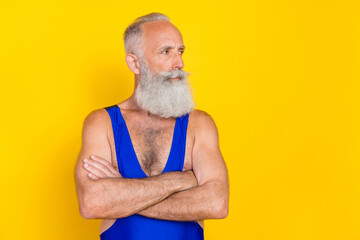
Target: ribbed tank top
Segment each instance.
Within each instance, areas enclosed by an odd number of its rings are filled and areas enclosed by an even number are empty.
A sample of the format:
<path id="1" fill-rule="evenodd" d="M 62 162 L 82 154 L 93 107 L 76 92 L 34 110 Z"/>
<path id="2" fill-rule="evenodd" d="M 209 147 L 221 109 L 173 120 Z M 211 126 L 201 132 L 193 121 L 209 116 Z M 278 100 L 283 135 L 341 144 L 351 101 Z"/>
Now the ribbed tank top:
<path id="1" fill-rule="evenodd" d="M 156 219 L 135 214 L 124 218 L 117 219 L 114 224 L 100 235 L 101 240 L 118 240 L 122 239 L 127 240 L 204 240 L 202 227 L 195 221 L 172 221 Z M 147 177 L 141 167 L 132 144 L 129 132 L 118 105 L 114 105 L 105 108 L 111 119 L 115 145 L 118 167 L 120 174 L 125 178 L 143 178 Z M 173 171 L 182 171 L 185 157 L 186 137 L 189 116 L 188 114 L 176 119 L 171 148 L 167 162 L 162 173 Z"/>

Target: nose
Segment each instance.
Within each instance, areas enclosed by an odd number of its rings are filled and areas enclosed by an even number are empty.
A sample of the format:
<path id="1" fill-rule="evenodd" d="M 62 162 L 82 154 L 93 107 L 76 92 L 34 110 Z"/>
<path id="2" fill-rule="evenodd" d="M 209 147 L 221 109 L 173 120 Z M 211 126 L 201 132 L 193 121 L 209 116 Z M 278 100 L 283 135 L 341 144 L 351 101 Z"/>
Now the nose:
<path id="1" fill-rule="evenodd" d="M 175 54 L 174 53 L 173 65 L 173 69 L 180 69 L 184 68 L 184 61 L 183 63 L 182 55 L 179 53 Z"/>

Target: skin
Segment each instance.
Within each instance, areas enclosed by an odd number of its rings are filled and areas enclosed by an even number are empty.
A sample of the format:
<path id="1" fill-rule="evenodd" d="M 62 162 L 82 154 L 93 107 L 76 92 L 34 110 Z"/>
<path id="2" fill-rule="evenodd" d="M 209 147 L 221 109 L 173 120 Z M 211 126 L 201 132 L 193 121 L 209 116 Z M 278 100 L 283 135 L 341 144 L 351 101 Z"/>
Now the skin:
<path id="1" fill-rule="evenodd" d="M 165 119 L 151 114 L 138 107 L 134 99 L 136 89 L 130 98 L 118 104 L 128 128 L 135 152 L 144 171 L 149 177 L 142 179 L 123 179 L 118 171 L 114 140 L 110 118 L 105 109 L 98 109 L 89 114 L 84 122 L 82 147 L 77 162 L 75 172 L 76 184 L 81 216 L 88 219 L 97 218 L 103 219 L 100 232 L 104 231 L 114 223 L 115 219 L 125 217 L 136 213 L 144 216 L 161 219 L 181 221 L 197 221 L 203 227 L 203 219 L 225 218 L 228 213 L 229 190 L 227 169 L 219 148 L 217 128 L 212 118 L 203 111 L 195 110 L 190 113 L 187 135 L 184 167 L 182 172 L 172 172 L 161 174 L 165 166 L 170 150 L 175 122 L 173 118 Z M 182 69 L 184 65 L 182 58 L 184 47 L 182 36 L 177 28 L 167 21 L 156 21 L 142 24 L 143 36 L 144 57 L 153 73 L 175 69 Z M 130 70 L 135 74 L 135 90 L 140 78 L 140 62 L 135 54 L 126 54 L 126 61 Z M 149 152 L 153 153 L 155 160 L 150 165 L 147 157 Z M 150 137 L 154 143 L 150 147 L 146 139 Z M 170 79 L 174 81 L 179 79 Z"/>

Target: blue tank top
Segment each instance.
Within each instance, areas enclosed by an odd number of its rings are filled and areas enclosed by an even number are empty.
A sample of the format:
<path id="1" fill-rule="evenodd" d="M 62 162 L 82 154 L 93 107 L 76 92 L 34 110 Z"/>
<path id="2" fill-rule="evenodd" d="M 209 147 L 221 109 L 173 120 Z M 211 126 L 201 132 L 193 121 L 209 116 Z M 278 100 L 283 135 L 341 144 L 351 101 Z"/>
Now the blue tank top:
<path id="1" fill-rule="evenodd" d="M 117 219 L 114 224 L 100 235 L 101 240 L 153 240 L 203 240 L 203 228 L 195 221 L 172 221 L 156 219 L 135 214 L 124 218 Z M 118 166 L 120 174 L 125 178 L 145 178 L 147 176 L 142 169 L 135 153 L 127 127 L 123 118 L 119 107 L 116 105 L 105 108 L 110 116 L 112 124 L 116 153 Z M 182 171 L 185 157 L 186 136 L 189 114 L 176 119 L 171 149 L 163 173 L 173 171 Z"/>

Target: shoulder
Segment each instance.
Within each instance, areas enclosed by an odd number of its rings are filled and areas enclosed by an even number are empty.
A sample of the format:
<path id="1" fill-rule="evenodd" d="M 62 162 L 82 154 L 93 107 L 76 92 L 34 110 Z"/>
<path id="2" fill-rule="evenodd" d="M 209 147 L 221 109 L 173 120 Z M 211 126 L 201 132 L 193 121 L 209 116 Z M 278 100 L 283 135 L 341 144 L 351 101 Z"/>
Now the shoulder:
<path id="1" fill-rule="evenodd" d="M 189 118 L 189 126 L 194 134 L 195 138 L 212 138 L 217 139 L 218 137 L 218 133 L 216 125 L 214 120 L 211 116 L 211 115 L 204 111 L 200 110 L 194 110 L 190 113 Z"/>
<path id="2" fill-rule="evenodd" d="M 100 125 L 105 123 L 109 120 L 109 116 L 106 110 L 107 109 L 102 108 L 101 109 L 97 109 L 90 112 L 86 117 L 84 121 L 84 125 Z"/>
<path id="3" fill-rule="evenodd" d="M 90 112 L 85 118 L 83 125 L 83 132 L 89 132 L 87 131 L 96 132 L 102 132 L 107 134 L 108 130 L 111 125 L 111 121 L 110 117 L 105 108 L 99 108 L 101 109 L 96 109 Z"/>
<path id="4" fill-rule="evenodd" d="M 216 129 L 216 125 L 211 115 L 204 111 L 195 109 L 191 112 L 189 116 L 189 123 L 191 123 L 193 127 L 194 127 L 197 129 Z"/>

